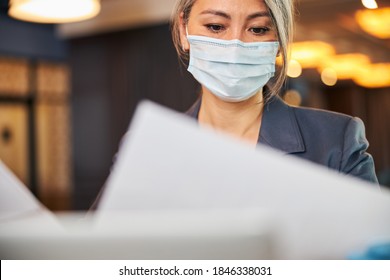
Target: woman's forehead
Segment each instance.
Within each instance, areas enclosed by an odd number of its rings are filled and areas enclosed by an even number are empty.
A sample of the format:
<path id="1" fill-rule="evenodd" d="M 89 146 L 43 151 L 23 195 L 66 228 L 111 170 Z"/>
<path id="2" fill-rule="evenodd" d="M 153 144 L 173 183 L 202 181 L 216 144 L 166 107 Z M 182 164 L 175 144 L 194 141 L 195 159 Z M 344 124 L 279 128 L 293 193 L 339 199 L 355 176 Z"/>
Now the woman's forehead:
<path id="1" fill-rule="evenodd" d="M 267 6 L 263 0 L 196 0 L 193 5 L 192 10 L 196 13 L 201 13 L 208 10 L 213 10 L 222 11 L 225 13 L 234 15 L 235 14 L 240 14 L 247 15 L 260 12 L 267 12 Z"/>

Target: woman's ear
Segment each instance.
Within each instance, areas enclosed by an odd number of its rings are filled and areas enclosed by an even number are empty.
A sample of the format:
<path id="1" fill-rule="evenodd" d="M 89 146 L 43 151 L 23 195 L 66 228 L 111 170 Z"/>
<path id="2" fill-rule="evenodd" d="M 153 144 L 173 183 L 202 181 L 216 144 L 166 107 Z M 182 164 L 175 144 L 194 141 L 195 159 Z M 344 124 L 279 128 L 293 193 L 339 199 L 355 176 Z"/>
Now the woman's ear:
<path id="1" fill-rule="evenodd" d="M 180 27 L 179 25 L 180 39 L 182 49 L 184 52 L 188 52 L 190 47 L 189 43 L 187 39 L 187 25 L 184 18 L 184 13 L 182 12 L 179 17 L 179 21 Z"/>

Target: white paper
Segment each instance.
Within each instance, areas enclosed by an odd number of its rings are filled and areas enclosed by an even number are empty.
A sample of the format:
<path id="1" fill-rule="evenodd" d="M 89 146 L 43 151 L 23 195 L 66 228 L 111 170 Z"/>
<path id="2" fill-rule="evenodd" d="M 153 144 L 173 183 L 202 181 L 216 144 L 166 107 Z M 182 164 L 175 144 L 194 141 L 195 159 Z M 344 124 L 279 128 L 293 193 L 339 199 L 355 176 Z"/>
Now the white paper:
<path id="1" fill-rule="evenodd" d="M 58 228 L 48 225 L 45 220 L 33 219 L 10 225 L 0 231 L 0 259 L 7 259 L 110 259 L 141 260 L 171 259 L 175 260 L 214 259 L 220 260 L 229 259 L 267 259 L 272 258 L 272 221 L 268 215 L 260 209 L 253 209 L 249 211 L 230 211 L 226 210 L 214 211 L 149 211 L 114 213 L 102 225 L 97 227 L 93 215 L 85 216 L 85 213 L 73 213 L 62 214 L 57 217 L 62 228 Z"/>
<path id="2" fill-rule="evenodd" d="M 379 240 L 390 240 L 390 194 L 386 189 L 380 192 L 376 186 L 291 156 L 287 156 L 265 147 L 252 148 L 240 142 L 198 127 L 194 121 L 184 116 L 148 102 L 144 102 L 139 106 L 130 129 L 130 136 L 124 140 L 114 169 L 108 180 L 98 211 L 100 218 L 111 211 L 156 210 L 169 209 L 179 211 L 185 209 L 239 209 L 260 207 L 273 213 L 280 228 L 274 237 L 278 241 L 274 248 L 279 259 L 311 259 L 346 258 L 349 253 L 363 249 Z"/>
<path id="3" fill-rule="evenodd" d="M 35 198 L 27 187 L 8 169 L 4 163 L 0 159 L 0 222 L 20 218 L 35 212 L 43 211 L 43 208 L 39 201 Z"/>

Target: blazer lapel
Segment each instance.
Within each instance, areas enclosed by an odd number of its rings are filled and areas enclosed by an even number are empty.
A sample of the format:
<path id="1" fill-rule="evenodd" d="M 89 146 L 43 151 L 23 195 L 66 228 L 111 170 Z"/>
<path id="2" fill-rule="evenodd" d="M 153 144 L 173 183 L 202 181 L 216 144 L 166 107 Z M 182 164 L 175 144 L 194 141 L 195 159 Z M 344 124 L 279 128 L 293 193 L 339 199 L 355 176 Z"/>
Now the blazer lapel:
<path id="1" fill-rule="evenodd" d="M 267 145 L 289 154 L 292 153 L 304 152 L 305 148 L 295 115 L 291 107 L 286 104 L 278 96 L 273 98 L 264 108 L 261 128 L 258 143 Z"/>

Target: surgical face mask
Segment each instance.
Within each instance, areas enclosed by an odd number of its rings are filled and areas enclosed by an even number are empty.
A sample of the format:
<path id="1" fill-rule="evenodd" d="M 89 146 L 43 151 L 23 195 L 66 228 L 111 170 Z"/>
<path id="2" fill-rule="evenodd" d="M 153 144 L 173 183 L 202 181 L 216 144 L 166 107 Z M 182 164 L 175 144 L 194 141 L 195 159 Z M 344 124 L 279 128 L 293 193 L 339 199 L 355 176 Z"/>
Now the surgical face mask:
<path id="1" fill-rule="evenodd" d="M 237 102 L 246 100 L 258 93 L 274 74 L 276 57 L 278 50 L 279 42 L 257 42 L 245 43 L 238 40 L 223 40 L 200 36 L 187 35 L 190 46 L 190 58 L 188 70 L 195 78 L 200 83 L 216 96 L 223 100 L 231 102 Z"/>

